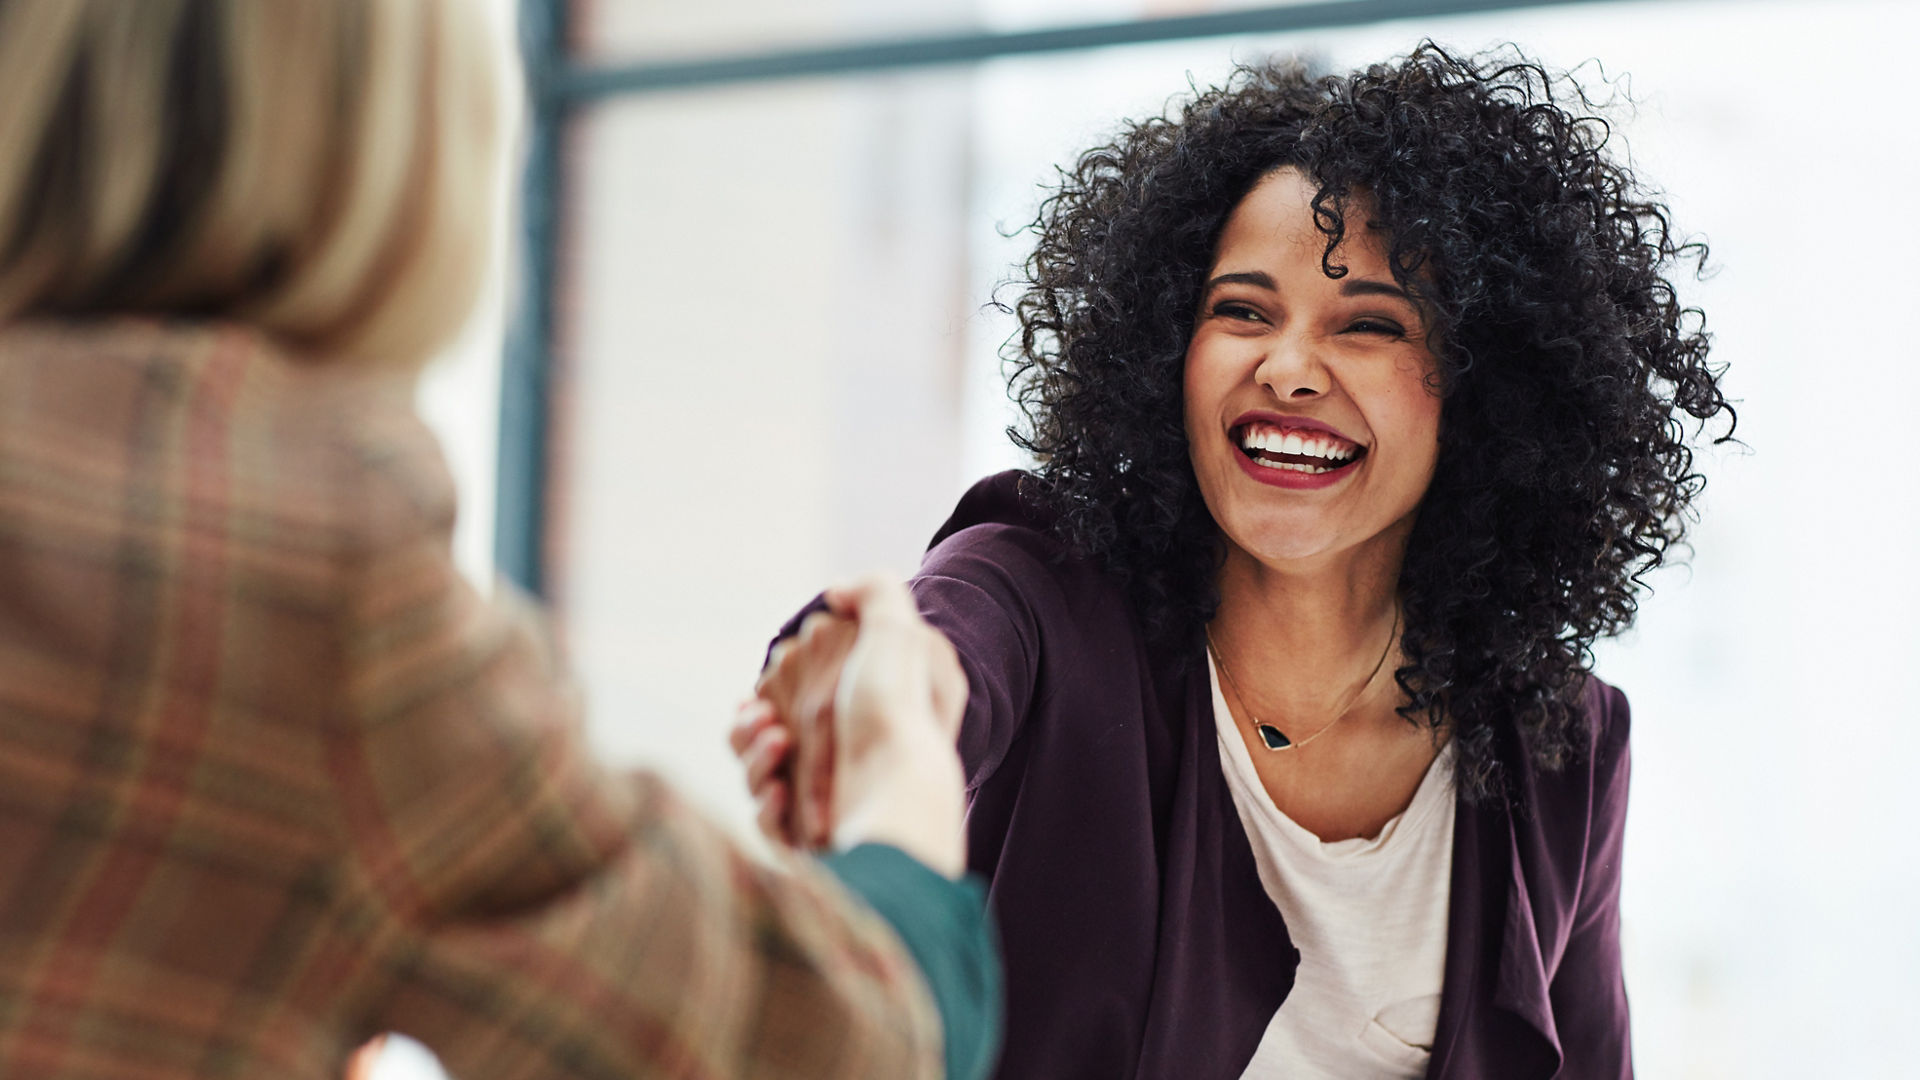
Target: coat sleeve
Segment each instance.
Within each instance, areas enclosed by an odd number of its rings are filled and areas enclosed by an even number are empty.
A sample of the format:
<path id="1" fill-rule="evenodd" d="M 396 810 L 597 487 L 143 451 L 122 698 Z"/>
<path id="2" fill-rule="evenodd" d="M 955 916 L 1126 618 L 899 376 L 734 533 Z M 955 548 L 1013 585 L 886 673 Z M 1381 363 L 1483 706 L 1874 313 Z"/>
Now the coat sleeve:
<path id="1" fill-rule="evenodd" d="M 425 1041 L 462 1080 L 532 1077 L 936 1077 L 942 1073 L 942 1026 L 920 970 L 887 924 L 817 865 L 770 868 L 749 858 L 656 778 L 616 776 L 598 769 L 583 744 L 575 710 L 531 612 L 484 599 L 461 580 L 450 555 L 451 499 L 426 498 L 375 469 L 361 486 L 362 545 L 347 558 L 340 639 L 349 694 L 326 751 L 343 851 L 341 926 L 359 946 L 339 960 L 364 995 L 366 1028 L 403 1031 Z"/>
<path id="2" fill-rule="evenodd" d="M 969 700 L 959 736 L 959 747 L 970 791 L 986 781 L 1000 765 L 1038 697 L 1045 611 L 1064 606 L 1059 587 L 1048 561 L 1047 540 L 1020 526 L 986 524 L 959 531 L 930 550 L 911 586 L 922 614 L 954 644 L 969 683 Z"/>
<path id="3" fill-rule="evenodd" d="M 1568 1080 L 1630 1080 L 1633 1074 L 1628 1006 L 1622 974 L 1619 909 L 1622 855 L 1630 769 L 1628 704 L 1621 692 L 1608 686 L 1601 693 L 1598 732 L 1593 760 L 1594 783 L 1585 863 L 1567 945 L 1549 988 L 1564 1064 L 1559 1076 Z"/>

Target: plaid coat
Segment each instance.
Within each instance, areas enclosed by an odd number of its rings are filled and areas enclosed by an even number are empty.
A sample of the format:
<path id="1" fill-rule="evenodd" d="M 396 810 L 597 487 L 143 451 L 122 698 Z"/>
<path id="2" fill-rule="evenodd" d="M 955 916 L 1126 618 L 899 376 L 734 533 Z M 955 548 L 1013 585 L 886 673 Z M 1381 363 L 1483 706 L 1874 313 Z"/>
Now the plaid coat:
<path id="1" fill-rule="evenodd" d="M 456 1077 L 916 1077 L 940 1073 L 940 1023 L 924 981 L 890 929 L 818 868 L 768 869 L 748 859 L 655 779 L 605 774 L 582 749 L 575 707 L 531 617 L 471 591 L 451 563 L 452 488 L 433 439 L 415 417 L 403 381 L 293 363 L 246 331 L 130 321 L 79 326 L 28 323 L 0 329 L 0 1076 L 41 1078 L 335 1077 L 353 1045 L 381 1029 L 407 1032 L 433 1046 Z"/>

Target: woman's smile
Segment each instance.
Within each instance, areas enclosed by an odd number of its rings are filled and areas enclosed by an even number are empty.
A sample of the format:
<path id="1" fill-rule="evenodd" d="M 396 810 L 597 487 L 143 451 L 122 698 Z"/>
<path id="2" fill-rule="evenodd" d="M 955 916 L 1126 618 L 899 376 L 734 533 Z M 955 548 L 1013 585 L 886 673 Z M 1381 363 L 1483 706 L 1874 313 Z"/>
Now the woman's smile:
<path id="1" fill-rule="evenodd" d="M 1231 438 L 1245 456 L 1248 475 L 1261 482 L 1284 488 L 1313 488 L 1330 486 L 1351 474 L 1366 453 L 1366 447 L 1318 421 L 1267 414 L 1251 414 L 1236 421 L 1230 429 Z"/>

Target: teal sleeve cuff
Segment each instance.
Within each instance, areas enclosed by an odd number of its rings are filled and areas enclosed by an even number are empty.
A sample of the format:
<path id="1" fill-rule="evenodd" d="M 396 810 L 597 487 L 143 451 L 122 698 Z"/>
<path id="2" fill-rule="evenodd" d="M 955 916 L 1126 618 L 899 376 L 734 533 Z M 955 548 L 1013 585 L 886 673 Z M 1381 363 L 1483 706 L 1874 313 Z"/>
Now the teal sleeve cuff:
<path id="1" fill-rule="evenodd" d="M 947 1076 L 952 1080 L 980 1080 L 988 1075 L 997 1059 L 1003 1024 L 1003 989 L 997 937 L 980 879 L 970 876 L 958 882 L 946 879 L 895 847 L 867 844 L 822 858 L 824 864 L 893 926 L 922 970 L 942 1017 Z"/>

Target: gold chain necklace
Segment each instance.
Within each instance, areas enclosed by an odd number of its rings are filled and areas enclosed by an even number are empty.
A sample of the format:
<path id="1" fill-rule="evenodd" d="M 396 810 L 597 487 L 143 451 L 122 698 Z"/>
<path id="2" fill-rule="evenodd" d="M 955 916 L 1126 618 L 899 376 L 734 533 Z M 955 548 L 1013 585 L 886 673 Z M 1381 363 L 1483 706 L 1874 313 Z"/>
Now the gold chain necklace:
<path id="1" fill-rule="evenodd" d="M 1298 741 L 1292 740 L 1275 725 L 1261 722 L 1252 712 L 1250 704 L 1232 676 L 1212 636 L 1210 627 L 1205 630 L 1209 650 L 1226 683 L 1269 752 L 1301 748 L 1318 739 L 1342 720 L 1352 706 L 1377 677 L 1397 637 L 1400 613 L 1396 604 L 1393 624 L 1390 630 L 1385 648 L 1368 676 L 1340 705 L 1333 715 L 1333 719 L 1312 735 Z"/>

